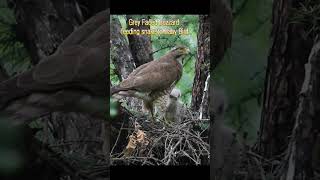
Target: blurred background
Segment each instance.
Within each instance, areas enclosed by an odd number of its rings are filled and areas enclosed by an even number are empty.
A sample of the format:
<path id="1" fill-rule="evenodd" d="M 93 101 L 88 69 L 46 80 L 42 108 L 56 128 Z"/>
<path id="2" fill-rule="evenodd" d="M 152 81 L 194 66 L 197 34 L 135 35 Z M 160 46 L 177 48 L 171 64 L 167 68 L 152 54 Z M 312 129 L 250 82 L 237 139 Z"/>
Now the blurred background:
<path id="1" fill-rule="evenodd" d="M 229 105 L 226 116 L 228 125 L 232 127 L 243 135 L 246 136 L 249 143 L 255 142 L 257 137 L 257 132 L 260 126 L 261 112 L 261 106 L 268 55 L 271 41 L 270 37 L 271 27 L 272 0 L 236 0 L 231 3 L 233 14 L 233 32 L 232 45 L 222 61 L 213 72 L 213 78 L 215 82 L 226 90 Z"/>

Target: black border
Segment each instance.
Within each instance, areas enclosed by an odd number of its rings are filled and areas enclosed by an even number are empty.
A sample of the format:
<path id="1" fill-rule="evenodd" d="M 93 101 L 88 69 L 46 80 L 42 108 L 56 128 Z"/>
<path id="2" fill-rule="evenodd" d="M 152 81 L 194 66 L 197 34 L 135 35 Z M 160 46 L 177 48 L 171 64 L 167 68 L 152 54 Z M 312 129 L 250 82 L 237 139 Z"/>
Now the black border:
<path id="1" fill-rule="evenodd" d="M 210 10 L 210 0 L 111 0 L 110 6 L 111 8 L 111 14 L 209 14 Z"/>
<path id="2" fill-rule="evenodd" d="M 163 180 L 174 179 L 178 180 L 182 179 L 205 180 L 209 180 L 210 178 L 210 166 L 111 166 L 110 171 L 111 172 L 110 177 L 111 180 L 131 179 L 136 180 L 134 179 L 141 180 L 150 180 L 159 179 Z"/>

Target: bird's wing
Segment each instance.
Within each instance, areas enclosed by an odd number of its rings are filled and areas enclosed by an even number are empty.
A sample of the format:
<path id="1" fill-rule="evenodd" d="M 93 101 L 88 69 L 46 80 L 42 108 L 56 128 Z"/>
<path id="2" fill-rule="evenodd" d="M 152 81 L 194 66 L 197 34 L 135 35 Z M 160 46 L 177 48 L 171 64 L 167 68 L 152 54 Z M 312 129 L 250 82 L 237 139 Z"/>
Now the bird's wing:
<path id="1" fill-rule="evenodd" d="M 145 92 L 165 89 L 172 85 L 178 78 L 179 77 L 179 73 L 176 68 L 175 66 L 174 66 L 170 63 L 154 63 L 154 64 L 147 66 L 139 71 L 139 73 L 137 73 L 133 76 L 131 76 L 120 83 L 120 87 L 126 89 L 135 89 L 139 91 Z"/>
<path id="2" fill-rule="evenodd" d="M 49 57 L 38 64 L 33 70 L 33 80 L 39 83 L 44 84 L 52 85 L 56 84 L 60 84 L 74 82 L 80 82 L 85 79 L 89 79 L 97 75 L 102 73 L 107 65 L 106 56 L 107 51 L 102 48 L 84 48 L 80 46 L 74 46 L 66 48 L 68 49 L 62 52 L 64 53 L 55 54 Z M 30 83 L 30 80 L 28 80 L 22 76 L 19 79 L 20 87 L 27 83 Z"/>
<path id="3" fill-rule="evenodd" d="M 107 28 L 106 24 L 102 24 L 91 36 L 87 38 L 83 45 L 73 45 L 75 46 L 66 47 L 62 50 L 58 51 L 54 54 L 48 57 L 44 60 L 39 63 L 33 70 L 32 80 L 45 85 L 45 84 L 50 85 L 68 83 L 81 83 L 85 80 L 94 81 L 99 81 L 94 77 L 99 76 L 104 77 L 104 71 L 108 64 L 106 59 L 107 55 L 107 41 L 105 37 L 107 33 Z M 22 76 L 19 81 L 19 84 L 23 86 L 24 85 L 30 84 L 30 78 L 25 78 Z M 92 47 L 84 46 L 84 45 L 89 45 Z"/>
<path id="4" fill-rule="evenodd" d="M 109 12 L 106 10 L 101 12 L 100 12 L 95 15 L 89 19 L 84 23 L 77 29 L 68 36 L 61 44 L 58 49 L 59 50 L 64 48 L 67 47 L 79 44 L 83 41 L 88 38 L 89 34 L 90 35 L 103 24 L 106 23 L 108 15 Z M 103 38 L 106 39 L 106 36 Z"/>
<path id="5" fill-rule="evenodd" d="M 149 62 L 144 64 L 139 66 L 139 67 L 135 69 L 131 72 L 127 78 L 128 79 L 133 77 L 137 74 L 141 72 L 143 70 L 148 66 L 151 64 L 153 64 L 157 61 L 151 61 Z"/>
<path id="6" fill-rule="evenodd" d="M 153 70 L 153 68 L 155 68 L 161 64 L 162 64 L 162 63 L 166 65 L 166 64 L 171 61 L 168 61 L 168 58 L 173 58 L 167 55 L 165 55 L 156 60 L 151 61 L 142 65 L 135 69 L 134 70 L 134 71 L 130 73 L 127 79 L 131 79 L 130 78 L 137 75 L 138 74 L 143 74 L 148 73 L 148 72 Z"/>
<path id="7" fill-rule="evenodd" d="M 97 27 L 95 31 L 94 31 L 89 35 L 88 36 L 84 41 L 82 41 L 80 45 L 86 47 L 96 47 L 102 44 L 104 44 L 106 50 L 107 48 L 108 38 L 105 37 L 107 37 L 109 33 L 109 29 L 107 23 L 108 22 L 106 22 Z"/>
<path id="8" fill-rule="evenodd" d="M 156 71 L 160 69 L 161 71 L 164 70 L 169 66 L 174 66 L 174 62 L 169 60 L 169 58 L 173 58 L 167 55 L 164 55 L 158 59 L 144 64 L 135 69 L 129 76 L 128 79 L 131 76 L 133 76 L 147 74 L 152 71 L 156 70 Z"/>
<path id="9" fill-rule="evenodd" d="M 104 98 L 90 95 L 85 92 L 79 91 L 73 91 L 63 90 L 58 92 L 50 93 L 35 93 L 28 96 L 24 98 L 11 102 L 5 109 L 1 111 L 0 115 L 0 119 L 3 118 L 9 120 L 14 123 L 19 124 L 24 123 L 52 112 L 58 111 L 69 112 L 77 112 L 82 113 L 89 114 L 95 117 L 104 117 L 106 112 L 105 102 Z"/>
<path id="10" fill-rule="evenodd" d="M 42 84 L 58 84 L 70 82 L 74 79 L 76 75 L 81 62 L 82 62 L 84 57 L 86 57 L 88 49 L 80 46 L 73 46 L 68 48 L 61 53 L 54 54 L 50 56 L 46 59 L 40 62 L 33 70 L 33 80 Z M 28 83 L 28 81 L 24 81 L 24 77 L 21 75 L 19 83 L 23 86 L 24 82 Z"/>

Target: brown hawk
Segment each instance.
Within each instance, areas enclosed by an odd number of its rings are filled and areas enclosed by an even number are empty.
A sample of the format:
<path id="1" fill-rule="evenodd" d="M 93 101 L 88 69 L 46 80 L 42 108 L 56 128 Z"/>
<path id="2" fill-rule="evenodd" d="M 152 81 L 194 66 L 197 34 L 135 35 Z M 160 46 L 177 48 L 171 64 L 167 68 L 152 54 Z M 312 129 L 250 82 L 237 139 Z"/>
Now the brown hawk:
<path id="1" fill-rule="evenodd" d="M 142 99 L 144 103 L 144 108 L 148 110 L 154 119 L 154 108 L 156 108 L 156 112 L 161 116 L 163 116 L 167 107 L 170 93 L 176 84 L 180 79 L 182 75 L 183 70 L 182 61 L 185 56 L 189 53 L 189 49 L 184 46 L 177 46 L 165 55 L 158 59 L 144 64 L 135 69 L 129 76 L 118 85 L 111 88 L 111 93 L 115 98 L 120 99 L 124 97 L 134 97 Z"/>
<path id="2" fill-rule="evenodd" d="M 41 60 L 40 63 L 28 70 L 1 83 L 0 84 L 0 109 L 2 114 L 6 110 L 14 112 L 22 118 L 27 119 L 55 110 L 85 111 L 90 108 L 83 106 L 85 104 L 93 104 L 107 96 L 107 85 L 105 77 L 108 71 L 108 64 L 106 58 L 108 55 L 107 47 L 108 41 L 107 37 L 109 33 L 108 20 L 107 16 L 110 12 L 105 10 L 92 17 L 67 37 L 53 54 Z M 95 110 L 94 115 L 99 110 Z M 101 115 L 106 112 L 100 112 Z"/>

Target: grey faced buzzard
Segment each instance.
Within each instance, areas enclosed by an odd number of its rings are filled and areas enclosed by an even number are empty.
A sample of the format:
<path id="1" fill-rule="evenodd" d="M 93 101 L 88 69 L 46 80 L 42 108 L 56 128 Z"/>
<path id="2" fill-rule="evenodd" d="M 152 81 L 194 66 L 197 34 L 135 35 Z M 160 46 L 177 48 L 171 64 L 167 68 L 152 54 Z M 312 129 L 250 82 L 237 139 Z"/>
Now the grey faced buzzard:
<path id="1" fill-rule="evenodd" d="M 137 68 L 129 75 L 127 79 L 123 80 L 120 84 L 111 88 L 111 93 L 115 98 L 120 99 L 124 97 L 135 97 L 143 100 L 144 108 L 148 110 L 154 118 L 154 109 L 162 118 L 167 107 L 170 93 L 176 84 L 180 80 L 183 71 L 182 60 L 189 52 L 189 48 L 182 46 L 177 46 L 166 54 L 157 60 L 152 61 L 142 65 Z"/>
<path id="2" fill-rule="evenodd" d="M 92 17 L 67 37 L 53 54 L 41 60 L 39 64 L 26 71 L 0 83 L 0 115 L 9 112 L 15 114 L 13 119 L 26 120 L 31 119 L 53 111 L 59 110 L 75 112 L 91 111 L 90 114 L 99 115 L 99 117 L 105 117 L 105 111 L 101 110 L 106 106 L 97 107 L 98 101 L 101 106 L 101 102 L 107 95 L 107 90 L 106 75 L 108 71 L 108 63 L 106 59 L 108 56 L 107 46 L 109 41 L 107 37 L 109 33 L 108 18 L 109 11 L 105 10 Z M 90 105 L 94 105 L 94 107 L 86 107 Z"/>

